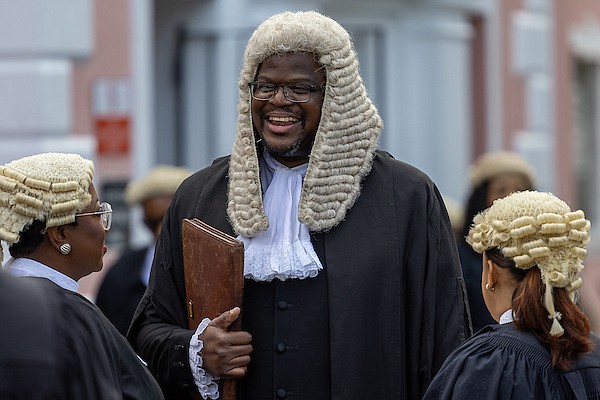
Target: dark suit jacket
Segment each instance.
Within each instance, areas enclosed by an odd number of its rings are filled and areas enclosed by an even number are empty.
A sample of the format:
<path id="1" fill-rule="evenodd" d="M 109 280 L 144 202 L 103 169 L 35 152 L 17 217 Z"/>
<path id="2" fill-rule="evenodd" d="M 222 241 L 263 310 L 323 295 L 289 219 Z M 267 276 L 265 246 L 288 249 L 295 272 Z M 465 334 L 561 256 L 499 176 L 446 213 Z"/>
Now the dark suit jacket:
<path id="1" fill-rule="evenodd" d="M 149 247 L 145 247 L 140 249 L 133 249 L 127 248 L 115 264 L 110 269 L 107 273 L 99 289 L 96 300 L 96 304 L 122 334 L 126 335 L 131 320 L 135 310 L 146 289 L 146 287 L 140 277 L 142 267 Z"/>

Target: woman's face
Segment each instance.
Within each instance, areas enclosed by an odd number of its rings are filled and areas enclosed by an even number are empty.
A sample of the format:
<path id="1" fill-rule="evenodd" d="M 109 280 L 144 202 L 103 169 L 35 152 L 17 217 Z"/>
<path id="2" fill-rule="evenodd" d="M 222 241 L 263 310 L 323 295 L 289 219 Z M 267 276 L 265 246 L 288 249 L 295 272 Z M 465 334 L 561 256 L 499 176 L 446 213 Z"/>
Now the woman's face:
<path id="1" fill-rule="evenodd" d="M 103 268 L 103 257 L 106 252 L 105 239 L 105 231 L 100 221 L 100 215 L 88 215 L 86 216 L 76 216 L 76 224 L 68 225 L 71 232 L 70 238 L 72 249 L 71 255 L 80 275 L 78 279 L 91 273 L 99 271 Z M 80 212 L 85 213 L 95 212 L 100 210 L 100 204 L 96 190 L 92 183 L 89 190 L 92 197 L 90 205 L 85 209 Z"/>
<path id="2" fill-rule="evenodd" d="M 486 203 L 486 208 L 491 206 L 494 200 L 504 197 L 514 192 L 519 191 L 529 190 L 533 189 L 531 183 L 527 177 L 520 173 L 513 172 L 509 173 L 502 173 L 490 179 L 488 186 Z"/>

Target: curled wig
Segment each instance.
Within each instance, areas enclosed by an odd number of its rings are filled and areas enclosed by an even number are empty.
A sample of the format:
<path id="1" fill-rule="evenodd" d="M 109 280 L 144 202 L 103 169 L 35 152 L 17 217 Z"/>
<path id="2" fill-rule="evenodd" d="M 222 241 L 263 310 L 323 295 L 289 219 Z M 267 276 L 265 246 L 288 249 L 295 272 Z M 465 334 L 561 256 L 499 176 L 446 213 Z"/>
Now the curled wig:
<path id="1" fill-rule="evenodd" d="M 312 12 L 286 12 L 272 16 L 258 26 L 250 38 L 245 52 L 239 85 L 239 111 L 236 134 L 230 162 L 227 213 L 233 228 L 239 234 L 251 237 L 268 228 L 268 221 L 263 207 L 256 142 L 251 117 L 251 96 L 247 86 L 254 78 L 260 64 L 268 57 L 293 52 L 311 53 L 326 72 L 326 85 L 320 122 L 313 145 L 299 203 L 299 220 L 308 226 L 311 231 L 328 230 L 341 222 L 360 194 L 360 182 L 370 171 L 383 123 L 376 108 L 368 96 L 359 72 L 358 60 L 349 34 L 340 24 L 322 14 Z"/>

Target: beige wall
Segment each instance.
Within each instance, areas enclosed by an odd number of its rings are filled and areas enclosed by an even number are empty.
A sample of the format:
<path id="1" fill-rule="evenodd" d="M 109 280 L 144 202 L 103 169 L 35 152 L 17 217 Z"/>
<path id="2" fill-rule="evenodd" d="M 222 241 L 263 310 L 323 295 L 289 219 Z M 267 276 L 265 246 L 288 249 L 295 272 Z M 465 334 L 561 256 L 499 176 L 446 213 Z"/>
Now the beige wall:
<path id="1" fill-rule="evenodd" d="M 130 78 L 130 28 L 129 1 L 121 0 L 93 0 L 94 44 L 91 57 L 74 62 L 73 72 L 72 95 L 73 102 L 72 125 L 74 134 L 94 134 L 94 119 L 92 90 L 97 78 Z M 101 189 L 101 182 L 117 179 L 128 179 L 131 174 L 130 154 L 118 155 L 100 155 L 96 159 L 96 176 L 95 180 Z M 104 258 L 104 269 L 81 279 L 79 292 L 89 298 L 93 300 L 104 275 L 119 255 L 120 249 L 109 244 L 108 252 Z"/>
<path id="2" fill-rule="evenodd" d="M 573 56 L 569 41 L 569 36 L 573 29 L 591 22 L 600 25 L 600 2 L 596 0 L 579 0 L 575 2 L 567 1 L 555 1 L 555 15 L 556 27 L 555 48 L 556 88 L 556 111 L 555 116 L 558 139 L 556 157 L 558 178 L 560 183 L 560 191 L 567 200 L 572 200 L 574 196 L 573 161 L 573 119 L 572 100 Z M 600 248 L 598 244 L 600 237 L 595 237 L 592 233 L 590 248 L 583 273 L 584 284 L 581 290 L 581 299 L 586 313 L 591 320 L 593 332 L 600 332 Z"/>

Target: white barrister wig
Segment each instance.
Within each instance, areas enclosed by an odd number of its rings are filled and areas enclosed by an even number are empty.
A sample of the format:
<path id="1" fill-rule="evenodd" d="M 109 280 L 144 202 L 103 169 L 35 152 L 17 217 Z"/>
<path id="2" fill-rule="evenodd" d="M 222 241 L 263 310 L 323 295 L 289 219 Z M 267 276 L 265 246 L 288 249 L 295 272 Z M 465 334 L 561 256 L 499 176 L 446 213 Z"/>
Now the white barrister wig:
<path id="1" fill-rule="evenodd" d="M 88 191 L 94 175 L 94 165 L 92 161 L 83 158 L 76 154 L 52 153 L 44 153 L 18 159 L 0 167 L 0 239 L 11 245 L 19 242 L 21 232 L 35 220 L 44 221 L 47 227 L 65 225 L 75 221 L 75 214 L 86 208 L 91 203 L 91 195 Z"/>
<path id="2" fill-rule="evenodd" d="M 358 60 L 349 34 L 340 24 L 322 14 L 312 12 L 286 12 L 272 16 L 258 26 L 250 38 L 245 52 L 239 85 L 240 98 L 237 130 L 229 166 L 228 215 L 233 228 L 237 233 L 249 238 L 268 228 L 268 221 L 263 208 L 256 141 L 251 118 L 251 96 L 247 85 L 254 80 L 259 64 L 272 55 L 296 52 L 312 54 L 325 71 L 326 85 L 320 123 L 316 135 L 302 189 L 298 212 L 300 221 L 312 231 L 326 231 L 341 222 L 360 194 L 360 182 L 370 171 L 383 124 L 376 108 L 368 96 L 359 71 Z"/>
<path id="3" fill-rule="evenodd" d="M 564 201 L 549 193 L 530 191 L 514 193 L 495 201 L 492 206 L 475 216 L 467 241 L 478 254 L 493 248 L 498 248 L 504 256 L 514 261 L 516 268 L 525 269 L 536 267 L 540 269 L 542 282 L 546 285 L 544 300 L 545 306 L 553 322 L 550 334 L 560 336 L 564 331 L 559 322 L 561 313 L 554 309 L 553 288 L 563 288 L 568 291 L 574 301 L 574 291 L 580 288 L 582 284 L 580 273 L 583 268 L 582 260 L 587 256 L 586 246 L 589 242 L 590 222 L 586 219 L 583 210 L 572 211 Z"/>

